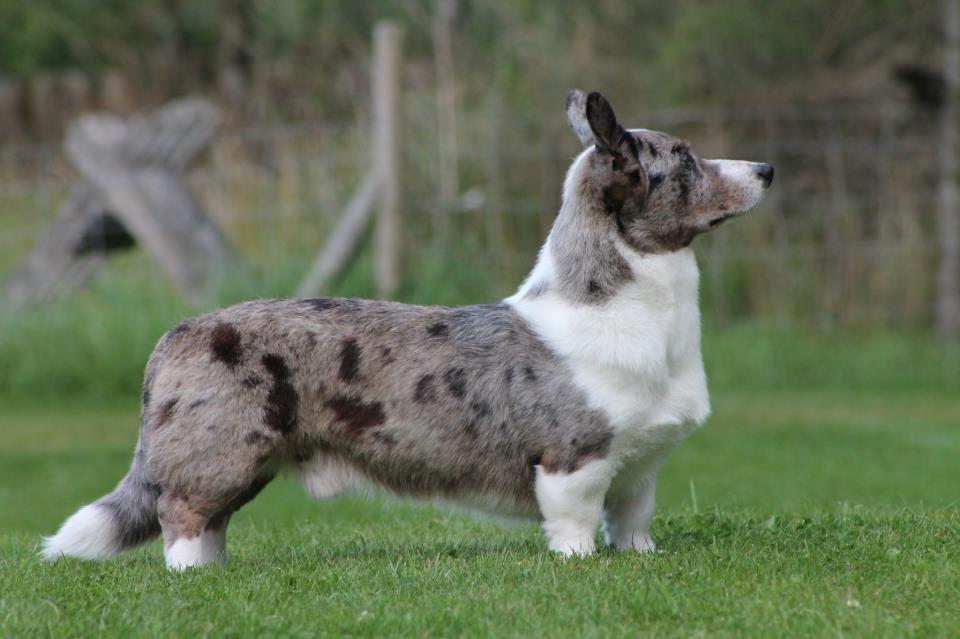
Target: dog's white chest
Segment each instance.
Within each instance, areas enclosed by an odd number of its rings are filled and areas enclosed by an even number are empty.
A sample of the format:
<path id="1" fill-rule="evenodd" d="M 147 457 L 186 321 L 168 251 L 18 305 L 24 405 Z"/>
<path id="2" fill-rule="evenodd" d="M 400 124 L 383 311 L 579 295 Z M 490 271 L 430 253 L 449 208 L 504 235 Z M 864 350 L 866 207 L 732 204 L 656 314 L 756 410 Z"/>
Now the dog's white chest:
<path id="1" fill-rule="evenodd" d="M 552 270 L 548 243 L 541 255 L 534 273 L 517 294 L 508 300 L 553 350 L 568 362 L 576 380 L 592 405 L 607 414 L 614 428 L 626 435 L 680 438 L 705 420 L 709 412 L 709 400 L 700 349 L 700 318 L 698 302 L 699 276 L 693 251 L 689 249 L 665 255 L 641 256 L 635 254 L 628 259 L 636 277 L 611 299 L 599 305 L 574 305 L 556 295 L 526 296 L 526 289 L 540 277 L 549 278 Z"/>

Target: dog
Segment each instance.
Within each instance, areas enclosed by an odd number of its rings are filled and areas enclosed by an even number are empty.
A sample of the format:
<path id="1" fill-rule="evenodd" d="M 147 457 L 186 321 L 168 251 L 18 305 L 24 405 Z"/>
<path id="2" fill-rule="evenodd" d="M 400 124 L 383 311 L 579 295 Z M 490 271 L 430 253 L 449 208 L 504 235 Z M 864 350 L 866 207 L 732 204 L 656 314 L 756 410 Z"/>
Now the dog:
<path id="1" fill-rule="evenodd" d="M 225 561 L 228 519 L 284 469 L 293 470 L 313 497 L 328 498 L 368 486 L 415 498 L 451 500 L 500 513 L 540 519 L 549 549 L 567 556 L 592 554 L 601 522 L 609 546 L 648 553 L 656 548 L 650 536 L 657 473 L 668 453 L 708 417 L 710 405 L 700 346 L 699 275 L 691 240 L 756 206 L 773 180 L 774 168 L 766 163 L 699 159 L 687 143 L 663 133 L 622 127 L 608 101 L 601 94 L 571 91 L 565 102 L 566 120 L 585 148 L 572 163 L 564 182 L 562 206 L 531 273 L 515 294 L 500 303 L 456 308 L 416 306 L 380 301 L 326 298 L 251 301 L 180 323 L 162 337 L 148 361 L 143 385 L 140 436 L 129 472 L 113 492 L 73 514 L 43 546 L 43 558 L 106 559 L 162 534 L 167 566 L 178 570 Z"/>

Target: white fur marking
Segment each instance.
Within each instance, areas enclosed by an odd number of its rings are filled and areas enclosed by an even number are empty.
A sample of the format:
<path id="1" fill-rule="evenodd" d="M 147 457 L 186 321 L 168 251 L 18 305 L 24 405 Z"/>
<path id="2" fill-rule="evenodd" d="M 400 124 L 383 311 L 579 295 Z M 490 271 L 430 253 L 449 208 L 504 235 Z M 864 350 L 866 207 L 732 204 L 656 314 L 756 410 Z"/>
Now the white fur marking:
<path id="1" fill-rule="evenodd" d="M 743 191 L 745 209 L 749 209 L 756 205 L 762 199 L 764 191 L 763 183 L 757 172 L 758 163 L 736 160 L 717 159 L 707 161 L 718 167 L 722 176 L 726 179 L 736 184 Z"/>
<path id="2" fill-rule="evenodd" d="M 697 302 L 699 278 L 693 251 L 688 249 L 669 254 L 642 256 L 624 246 L 619 246 L 634 273 L 634 279 L 620 290 L 615 297 L 602 304 L 586 305 L 573 304 L 551 291 L 532 299 L 523 298 L 524 289 L 507 300 L 556 353 L 567 361 L 579 386 L 586 394 L 590 405 L 603 411 L 617 430 L 635 430 L 663 424 L 692 426 L 703 422 L 709 413 L 709 400 L 700 351 L 700 316 Z M 534 273 L 553 272 L 549 244 L 542 252 Z"/>
<path id="3" fill-rule="evenodd" d="M 317 455 L 298 467 L 300 479 L 307 493 L 315 499 L 328 499 L 351 492 L 358 489 L 365 489 L 369 488 L 369 482 L 363 475 L 347 462 L 331 456 Z"/>
<path id="4" fill-rule="evenodd" d="M 595 547 L 595 536 L 601 519 L 604 495 L 610 483 L 613 473 L 613 466 L 603 459 L 588 463 L 574 473 L 547 473 L 542 466 L 537 466 L 535 490 L 543 518 L 542 526 L 546 534 L 549 549 L 561 553 L 565 556 L 591 554 Z"/>
<path id="5" fill-rule="evenodd" d="M 214 530 L 204 530 L 198 537 L 188 538 L 178 538 L 164 552 L 167 566 L 170 570 L 181 571 L 189 568 L 222 563 L 226 560 L 226 527 Z"/>
<path id="6" fill-rule="evenodd" d="M 121 551 L 117 538 L 116 525 L 110 512 L 101 505 L 91 504 L 82 508 L 65 521 L 57 533 L 44 539 L 41 555 L 45 560 L 52 561 L 64 556 L 90 560 L 101 560 L 111 558 Z"/>

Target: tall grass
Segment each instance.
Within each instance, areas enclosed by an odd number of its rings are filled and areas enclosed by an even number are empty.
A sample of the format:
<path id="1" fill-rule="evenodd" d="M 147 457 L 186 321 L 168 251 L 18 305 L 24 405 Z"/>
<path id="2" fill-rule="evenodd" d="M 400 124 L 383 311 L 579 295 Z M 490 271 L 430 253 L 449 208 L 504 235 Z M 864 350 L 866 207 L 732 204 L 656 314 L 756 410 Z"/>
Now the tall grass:
<path id="1" fill-rule="evenodd" d="M 60 398 L 103 400 L 136 398 L 146 360 L 158 338 L 180 319 L 245 299 L 290 296 L 309 259 L 305 254 L 290 254 L 269 269 L 244 269 L 228 278 L 208 305 L 197 308 L 186 303 L 156 275 L 147 257 L 135 252 L 117 259 L 84 291 L 48 305 L 25 311 L 0 310 L 0 399 L 25 401 Z M 705 320 L 704 351 L 712 389 L 840 388 L 881 391 L 914 390 L 960 392 L 960 356 L 943 349 L 935 339 L 924 334 L 883 332 L 826 334 L 754 321 L 713 332 L 709 316 Z M 507 294 L 470 263 L 452 262 L 427 249 L 415 256 L 397 297 L 413 303 L 458 305 L 495 300 Z M 327 287 L 327 295 L 376 296 L 370 259 L 364 253 L 346 273 Z"/>

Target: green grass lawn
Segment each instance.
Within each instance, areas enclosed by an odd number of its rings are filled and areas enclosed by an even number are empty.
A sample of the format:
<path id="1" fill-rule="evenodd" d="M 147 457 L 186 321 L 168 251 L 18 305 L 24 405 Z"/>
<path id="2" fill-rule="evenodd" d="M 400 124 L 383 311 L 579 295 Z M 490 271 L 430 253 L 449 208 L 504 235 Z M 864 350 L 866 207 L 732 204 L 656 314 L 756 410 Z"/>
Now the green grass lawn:
<path id="1" fill-rule="evenodd" d="M 133 407 L 0 405 L 0 636 L 391 636 L 395 635 L 502 636 L 960 636 L 960 397 L 944 394 L 769 391 L 759 394 L 720 393 L 710 422 L 670 458 L 661 477 L 654 535 L 663 552 L 649 557 L 602 551 L 594 557 L 565 561 L 548 554 L 536 525 L 509 528 L 419 506 L 353 498 L 324 503 L 309 502 L 292 479 L 276 481 L 231 523 L 228 566 L 170 575 L 164 568 L 159 542 L 108 563 L 59 562 L 48 566 L 35 558 L 40 534 L 52 532 L 72 510 L 108 491 L 125 472 L 137 432 Z"/>

